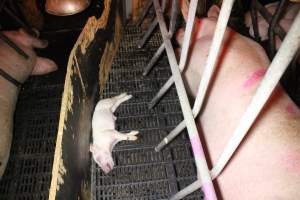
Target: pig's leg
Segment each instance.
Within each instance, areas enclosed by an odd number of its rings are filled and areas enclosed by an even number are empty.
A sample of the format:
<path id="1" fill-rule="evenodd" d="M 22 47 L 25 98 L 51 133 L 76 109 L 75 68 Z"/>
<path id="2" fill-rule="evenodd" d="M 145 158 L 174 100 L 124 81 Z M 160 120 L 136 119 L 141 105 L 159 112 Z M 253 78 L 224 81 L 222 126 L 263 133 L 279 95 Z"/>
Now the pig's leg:
<path id="1" fill-rule="evenodd" d="M 113 113 L 114 111 L 115 113 L 115 111 L 121 103 L 122 103 L 130 99 L 131 97 L 132 99 L 132 95 L 128 95 L 125 93 L 122 94 L 116 97 L 115 102 L 111 109 Z"/>
<path id="2" fill-rule="evenodd" d="M 117 138 L 118 142 L 121 141 L 125 140 L 129 141 L 133 141 L 137 140 L 137 136 L 136 135 L 140 132 L 138 131 L 132 131 L 128 133 L 121 133 L 117 131 L 116 130 L 115 137 Z"/>

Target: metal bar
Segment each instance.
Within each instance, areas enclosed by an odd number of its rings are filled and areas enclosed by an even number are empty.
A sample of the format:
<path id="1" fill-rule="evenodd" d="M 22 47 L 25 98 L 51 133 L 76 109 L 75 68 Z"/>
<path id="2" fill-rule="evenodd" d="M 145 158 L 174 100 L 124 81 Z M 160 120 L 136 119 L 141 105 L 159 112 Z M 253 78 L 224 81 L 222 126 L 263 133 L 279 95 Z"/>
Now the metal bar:
<path id="1" fill-rule="evenodd" d="M 146 42 L 149 38 L 152 33 L 158 24 L 158 22 L 156 18 L 155 18 L 150 25 L 148 29 L 142 38 L 138 43 L 138 48 L 142 48 L 145 44 Z M 168 1 L 164 0 L 162 2 L 163 7 L 162 8 L 163 12 L 164 11 L 166 7 L 167 2 Z"/>
<path id="2" fill-rule="evenodd" d="M 276 9 L 270 24 L 269 27 L 268 31 L 269 41 L 269 49 L 270 57 L 273 58 L 275 54 L 276 50 L 276 43 L 275 39 L 274 30 L 275 27 L 278 23 L 280 19 L 280 16 L 282 12 L 286 2 L 286 0 L 281 0 L 278 5 Z"/>
<path id="3" fill-rule="evenodd" d="M 205 157 L 202 146 L 195 123 L 191 109 L 181 76 L 180 71 L 178 67 L 174 51 L 170 40 L 168 37 L 168 33 L 167 29 L 158 0 L 153 0 L 155 10 L 160 29 L 163 37 L 165 47 L 169 61 L 171 67 L 172 75 L 175 81 L 175 85 L 177 90 L 184 118 L 186 122 L 189 135 L 195 159 L 196 166 L 199 179 L 201 179 L 205 185 L 203 189 L 205 195 L 207 200 L 217 199 L 210 175 Z"/>
<path id="4" fill-rule="evenodd" d="M 152 33 L 156 27 L 158 23 L 157 20 L 158 19 L 154 19 L 150 25 L 146 32 L 142 38 L 138 43 L 138 48 L 142 48 L 146 42 L 149 38 Z"/>
<path id="5" fill-rule="evenodd" d="M 299 30 L 300 22 L 300 12 L 299 12 L 292 25 L 287 35 L 269 67 L 257 90 L 250 103 L 246 110 L 233 134 L 233 136 L 227 144 L 223 152 L 218 160 L 216 164 L 210 172 L 213 179 L 217 177 L 222 171 L 250 128 L 277 85 L 281 77 L 296 53 L 299 48 L 300 44 L 300 34 Z M 175 195 L 171 200 L 175 200 L 180 199 L 202 187 L 201 180 L 198 180 L 193 183 Z"/>
<path id="6" fill-rule="evenodd" d="M 208 87 L 214 71 L 218 56 L 220 52 L 221 46 L 225 31 L 226 30 L 231 11 L 235 0 L 228 0 L 223 2 L 218 19 L 212 42 L 202 77 L 199 85 L 197 94 L 193 109 L 193 117 L 197 117 L 201 109 Z M 184 128 L 184 120 L 164 138 L 161 142 L 155 149 L 158 151 L 163 148 L 166 144 L 176 137 Z"/>
<path id="7" fill-rule="evenodd" d="M 155 106 L 171 87 L 173 85 L 174 81 L 172 75 L 159 91 L 151 101 L 148 105 L 148 108 L 151 109 Z"/>
<path id="8" fill-rule="evenodd" d="M 173 0 L 173 4 L 171 12 L 171 17 L 169 27 L 169 38 L 172 38 L 175 30 L 177 18 L 178 12 L 178 2 L 175 3 Z M 165 48 L 164 49 L 164 44 L 162 44 L 153 56 L 145 68 L 143 74 L 143 76 L 146 76 L 153 67 L 154 65 L 158 60 L 162 54 Z"/>
<path id="9" fill-rule="evenodd" d="M 172 3 L 171 16 L 169 26 L 169 38 L 171 38 L 172 37 L 176 27 L 176 22 L 178 14 L 178 0 L 176 1 L 177 0 L 173 0 Z"/>
<path id="10" fill-rule="evenodd" d="M 199 0 L 191 0 L 189 7 L 187 23 L 183 40 L 183 42 L 180 59 L 179 65 L 179 69 L 182 71 L 184 68 L 186 63 L 188 52 L 190 46 L 190 42 L 192 34 L 194 22 L 198 1 Z"/>
<path id="11" fill-rule="evenodd" d="M 192 0 L 189 6 L 188 18 L 187 21 L 186 30 L 184 36 L 182 49 L 180 59 L 179 68 L 181 72 L 184 69 L 186 62 L 188 52 L 190 44 L 191 35 L 193 28 L 194 21 L 195 17 L 198 0 Z M 154 107 L 158 102 L 165 94 L 170 88 L 172 85 L 174 81 L 173 82 L 172 76 L 163 86 L 155 96 L 149 104 L 148 106 L 150 109 Z"/>
<path id="12" fill-rule="evenodd" d="M 27 59 L 30 57 L 20 48 L 12 41 L 6 36 L 1 32 L 0 33 L 0 39 L 6 43 L 20 55 L 26 59 Z"/>
<path id="13" fill-rule="evenodd" d="M 146 16 L 153 4 L 154 3 L 150 0 L 146 6 L 139 19 L 137 22 L 137 26 L 140 26 Z"/>
<path id="14" fill-rule="evenodd" d="M 165 49 L 164 44 L 161 44 L 161 45 L 151 59 L 148 63 L 144 70 L 143 75 L 144 76 L 146 76 L 154 66 L 155 64 L 158 60 L 164 51 Z"/>
<path id="15" fill-rule="evenodd" d="M 250 11 L 252 24 L 253 26 L 253 28 L 255 39 L 257 42 L 260 42 L 259 30 L 258 29 L 257 14 L 256 1 L 258 0 L 252 0 L 251 3 L 251 9 Z"/>
<path id="16" fill-rule="evenodd" d="M 16 23 L 20 25 L 25 31 L 31 35 L 36 37 L 38 35 L 27 25 L 18 17 L 6 7 L 4 6 L 3 10 L 12 18 L 14 19 Z"/>
<path id="17" fill-rule="evenodd" d="M 272 16 L 267 9 L 263 6 L 257 1 L 256 2 L 256 7 L 260 13 L 269 24 L 271 23 L 272 17 Z M 284 39 L 286 34 L 283 28 L 278 24 L 274 27 L 274 29 L 275 33 L 279 36 L 282 41 Z"/>

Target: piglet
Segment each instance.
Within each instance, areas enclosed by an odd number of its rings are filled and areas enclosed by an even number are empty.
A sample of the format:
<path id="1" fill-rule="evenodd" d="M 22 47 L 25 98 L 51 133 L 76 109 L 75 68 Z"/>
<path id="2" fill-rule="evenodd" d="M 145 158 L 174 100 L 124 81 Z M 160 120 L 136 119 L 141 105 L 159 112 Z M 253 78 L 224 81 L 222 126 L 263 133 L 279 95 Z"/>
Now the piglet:
<path id="1" fill-rule="evenodd" d="M 126 140 L 133 141 L 137 139 L 138 131 L 132 131 L 128 133 L 124 134 L 119 132 L 120 131 L 115 130 L 115 126 L 116 116 L 113 114 L 120 104 L 132 98 L 132 95 L 128 95 L 127 93 L 123 93 L 114 97 L 101 100 L 97 103 L 93 116 L 92 122 L 93 140 L 93 144 L 90 145 L 90 150 L 96 163 L 97 163 L 106 174 L 110 172 L 113 169 L 114 163 L 112 156 L 112 150 L 117 143 L 121 141 Z"/>

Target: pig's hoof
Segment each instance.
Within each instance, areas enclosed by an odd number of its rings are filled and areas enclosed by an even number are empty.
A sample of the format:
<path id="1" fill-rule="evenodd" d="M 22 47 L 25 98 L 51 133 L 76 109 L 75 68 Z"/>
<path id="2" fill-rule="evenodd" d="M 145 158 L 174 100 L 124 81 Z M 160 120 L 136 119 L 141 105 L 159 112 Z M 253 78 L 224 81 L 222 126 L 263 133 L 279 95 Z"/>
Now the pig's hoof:
<path id="1" fill-rule="evenodd" d="M 132 141 L 137 140 L 137 136 L 136 135 L 140 132 L 138 131 L 131 131 L 130 133 L 126 134 L 127 138 L 127 140 L 128 140 Z"/>

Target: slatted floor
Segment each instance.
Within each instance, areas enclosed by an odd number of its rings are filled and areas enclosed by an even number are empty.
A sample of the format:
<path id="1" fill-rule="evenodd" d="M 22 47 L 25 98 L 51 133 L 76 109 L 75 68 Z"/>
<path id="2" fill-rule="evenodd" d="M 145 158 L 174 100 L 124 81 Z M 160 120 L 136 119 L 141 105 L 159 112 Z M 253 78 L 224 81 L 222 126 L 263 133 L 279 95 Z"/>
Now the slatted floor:
<path id="1" fill-rule="evenodd" d="M 143 69 L 162 41 L 158 33 L 154 34 L 143 49 L 137 49 L 137 43 L 142 35 L 142 31 L 133 26 L 127 26 L 124 31 L 119 51 L 114 61 L 106 87 L 101 98 L 107 98 L 126 92 L 133 95 L 133 98 L 120 106 L 116 112 L 117 119 L 116 124 L 118 130 L 122 131 L 139 130 L 140 132 L 139 139 L 135 142 L 122 142 L 117 145 L 113 152 L 113 156 L 115 163 L 115 167 L 112 172 L 106 175 L 92 161 L 92 187 L 93 199 L 102 200 L 109 200 L 126 199 L 130 200 L 167 199 L 185 186 L 193 182 L 196 178 L 196 172 L 191 149 L 186 133 L 180 135 L 180 137 L 160 153 L 154 151 L 155 145 L 171 130 L 183 119 L 177 95 L 175 89 L 170 90 L 160 103 L 154 109 L 150 110 L 146 107 L 155 94 L 171 75 L 166 55 L 165 54 L 148 76 L 144 77 L 142 75 Z M 199 199 L 202 195 L 199 190 L 185 199 Z"/>

